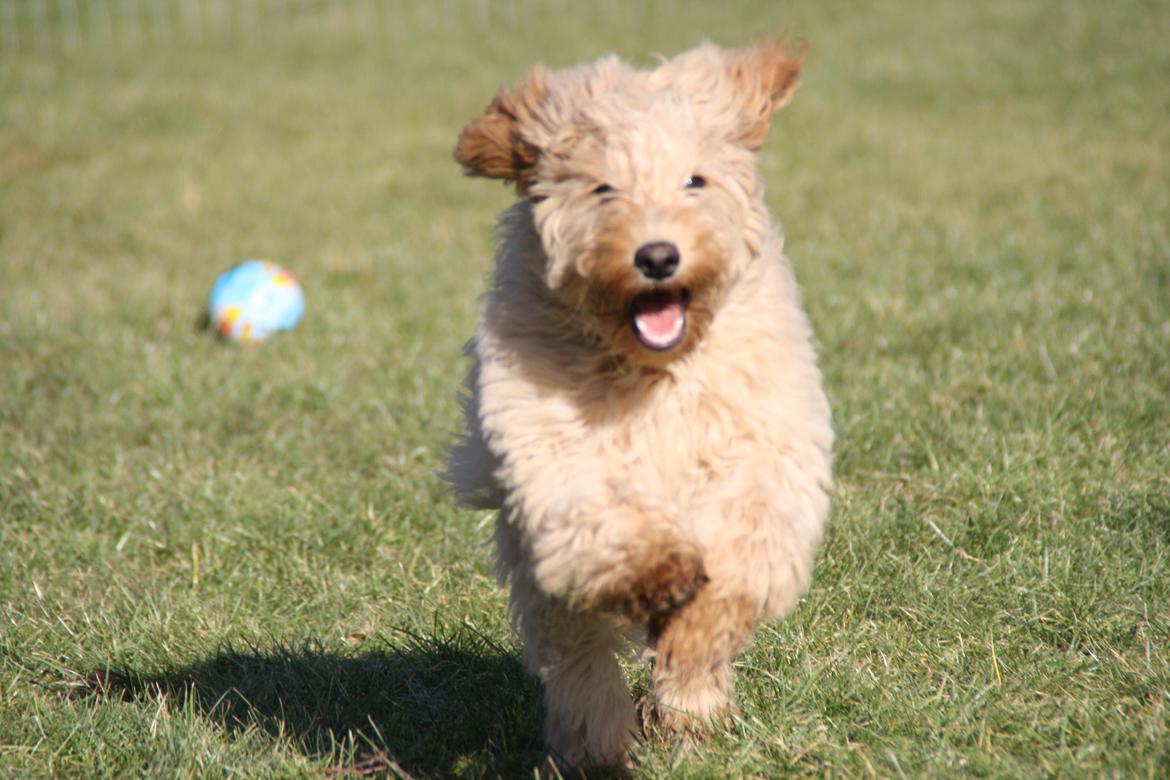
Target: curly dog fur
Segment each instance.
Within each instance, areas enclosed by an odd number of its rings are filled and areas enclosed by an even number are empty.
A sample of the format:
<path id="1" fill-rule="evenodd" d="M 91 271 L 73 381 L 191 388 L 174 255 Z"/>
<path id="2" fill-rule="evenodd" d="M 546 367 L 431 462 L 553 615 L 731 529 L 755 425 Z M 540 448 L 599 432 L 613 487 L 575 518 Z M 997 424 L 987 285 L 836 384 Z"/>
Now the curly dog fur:
<path id="1" fill-rule="evenodd" d="M 733 51 L 707 44 L 644 71 L 612 58 L 555 73 L 538 66 L 463 129 L 454 154 L 467 173 L 513 182 L 520 197 L 502 216 L 495 271 L 469 351 L 474 361 L 465 402 L 468 432 L 450 453 L 446 475 L 464 504 L 497 510 L 498 565 L 530 667 L 545 683 L 547 748 L 558 765 L 627 763 L 638 719 L 615 655 L 626 635 L 638 634 L 654 648 L 653 688 L 640 706 L 642 729 L 649 734 L 699 736 L 735 712 L 731 660 L 749 639 L 755 623 L 787 612 L 806 588 L 828 508 L 833 434 L 810 332 L 780 234 L 766 211 L 757 159 L 774 113 L 792 98 L 805 54 L 780 39 Z"/>

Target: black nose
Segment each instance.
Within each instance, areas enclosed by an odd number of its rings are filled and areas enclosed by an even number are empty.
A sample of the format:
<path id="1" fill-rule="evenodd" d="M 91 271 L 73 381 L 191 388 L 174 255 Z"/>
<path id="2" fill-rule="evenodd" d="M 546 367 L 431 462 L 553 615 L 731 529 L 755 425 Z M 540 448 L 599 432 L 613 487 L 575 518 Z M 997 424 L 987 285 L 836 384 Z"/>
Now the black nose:
<path id="1" fill-rule="evenodd" d="M 669 242 L 660 241 L 645 244 L 638 248 L 635 254 L 634 263 L 644 276 L 653 280 L 663 280 L 672 276 L 679 265 L 680 258 L 678 249 L 674 244 Z"/>

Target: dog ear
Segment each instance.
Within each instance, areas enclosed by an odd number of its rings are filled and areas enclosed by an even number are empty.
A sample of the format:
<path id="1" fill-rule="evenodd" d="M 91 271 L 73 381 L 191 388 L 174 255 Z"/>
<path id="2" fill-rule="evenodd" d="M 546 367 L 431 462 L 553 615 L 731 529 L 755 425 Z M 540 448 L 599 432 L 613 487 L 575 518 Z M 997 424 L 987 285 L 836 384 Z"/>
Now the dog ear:
<path id="1" fill-rule="evenodd" d="M 526 125 L 535 124 L 540 105 L 549 93 L 547 73 L 539 64 L 523 79 L 511 88 L 502 88 L 481 116 L 474 119 L 463 128 L 454 151 L 455 160 L 462 166 L 467 175 L 495 178 L 516 183 L 518 189 L 522 191 L 527 187 L 535 170 L 539 154 L 538 146 L 530 140 L 525 131 Z"/>
<path id="2" fill-rule="evenodd" d="M 741 121 L 735 140 L 753 151 L 758 151 L 763 145 L 768 133 L 772 114 L 784 107 L 790 102 L 798 86 L 801 67 L 808 53 L 808 44 L 802 41 L 797 51 L 786 37 L 775 39 L 762 38 L 754 46 L 727 53 L 727 68 L 732 80 L 744 99 Z"/>

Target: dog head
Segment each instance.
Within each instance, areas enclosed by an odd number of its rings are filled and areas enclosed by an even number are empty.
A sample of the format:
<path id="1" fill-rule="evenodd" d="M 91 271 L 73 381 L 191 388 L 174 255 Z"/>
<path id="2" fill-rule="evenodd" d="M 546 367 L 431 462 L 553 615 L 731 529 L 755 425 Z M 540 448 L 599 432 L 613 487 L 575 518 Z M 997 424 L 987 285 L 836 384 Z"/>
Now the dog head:
<path id="1" fill-rule="evenodd" d="M 543 249 L 542 274 L 550 294 L 574 312 L 574 318 L 615 352 L 645 365 L 663 365 L 688 352 L 702 337 L 717 309 L 721 291 L 759 254 L 769 228 L 755 156 L 764 143 L 772 115 L 792 98 L 806 50 L 794 51 L 785 40 L 763 40 L 751 48 L 729 51 L 707 44 L 646 71 L 637 71 L 612 57 L 579 68 L 552 72 L 538 66 L 515 86 L 501 91 L 482 114 L 463 128 L 454 156 L 468 174 L 511 181 L 531 205 L 532 222 Z"/>

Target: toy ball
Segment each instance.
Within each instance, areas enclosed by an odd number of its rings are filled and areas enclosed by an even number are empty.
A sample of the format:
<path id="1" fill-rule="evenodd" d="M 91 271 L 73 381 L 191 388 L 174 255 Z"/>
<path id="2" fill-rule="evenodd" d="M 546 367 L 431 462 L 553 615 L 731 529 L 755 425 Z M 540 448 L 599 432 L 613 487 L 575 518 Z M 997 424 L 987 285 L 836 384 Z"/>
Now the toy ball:
<path id="1" fill-rule="evenodd" d="M 265 340 L 277 331 L 291 329 L 297 325 L 304 312 L 304 298 L 300 283 L 286 270 L 271 262 L 259 260 L 247 260 L 221 275 L 213 287 L 209 301 L 209 314 L 212 327 L 226 340 L 244 342 Z"/>

